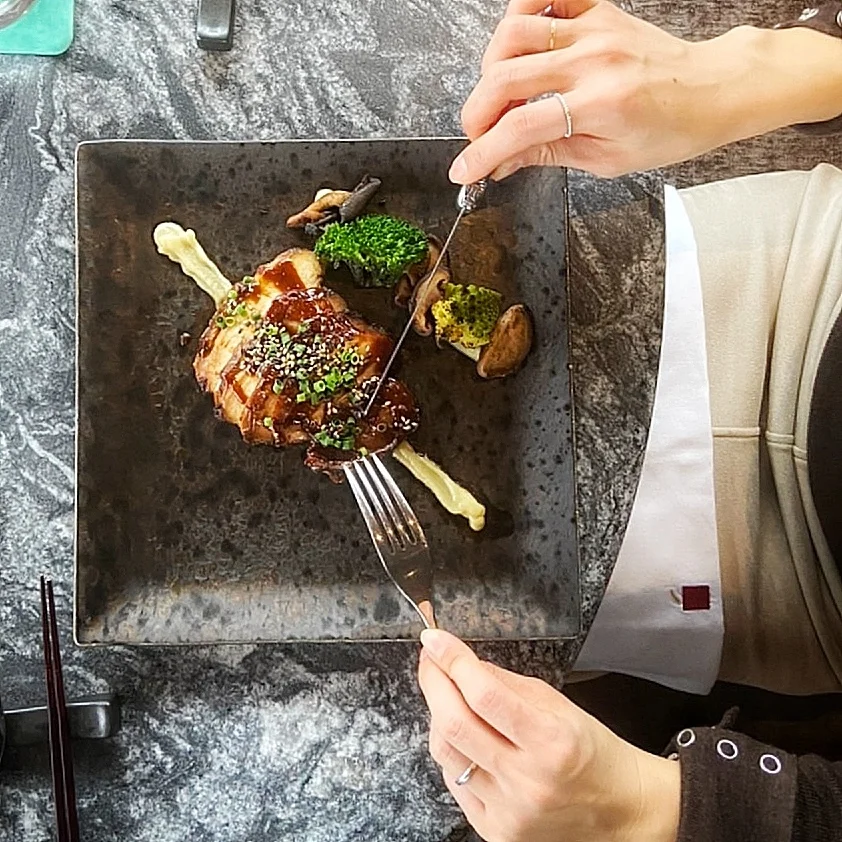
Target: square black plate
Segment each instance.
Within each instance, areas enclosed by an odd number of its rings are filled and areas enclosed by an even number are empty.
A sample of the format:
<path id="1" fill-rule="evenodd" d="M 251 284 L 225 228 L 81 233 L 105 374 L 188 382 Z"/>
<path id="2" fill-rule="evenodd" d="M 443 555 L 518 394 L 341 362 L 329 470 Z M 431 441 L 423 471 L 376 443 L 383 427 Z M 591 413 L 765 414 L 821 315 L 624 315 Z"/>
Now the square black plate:
<path id="1" fill-rule="evenodd" d="M 212 301 L 155 249 L 151 233 L 158 222 L 171 219 L 193 230 L 226 276 L 237 279 L 292 245 L 312 245 L 305 234 L 285 229 L 285 217 L 306 205 L 320 186 L 353 186 L 365 172 L 383 178 L 379 206 L 443 236 L 454 218 L 456 190 L 445 178 L 449 162 L 464 142 L 457 139 L 404 140 L 250 143 L 107 141 L 81 144 L 77 156 L 78 337 L 77 422 L 76 638 L 79 643 L 173 644 L 297 640 L 365 640 L 414 638 L 420 629 L 414 613 L 399 597 L 379 564 L 350 491 L 303 467 L 302 452 L 245 445 L 236 428 L 214 418 L 210 396 L 200 393 L 190 368 L 198 339 L 213 310 Z M 412 334 L 398 372 L 416 394 L 424 416 L 413 442 L 489 503 L 489 525 L 479 535 L 448 513 L 394 461 L 387 460 L 426 531 L 436 568 L 436 602 L 441 625 L 469 639 L 574 637 L 580 628 L 565 276 L 565 174 L 548 170 L 523 173 L 489 189 L 488 206 L 466 218 L 451 249 L 455 280 L 496 286 L 510 302 L 525 301 L 536 319 L 536 343 L 523 371 L 503 381 L 481 382 L 468 359 Z M 397 334 L 407 317 L 384 290 L 356 290 L 340 271 L 327 277 L 353 308 Z"/>

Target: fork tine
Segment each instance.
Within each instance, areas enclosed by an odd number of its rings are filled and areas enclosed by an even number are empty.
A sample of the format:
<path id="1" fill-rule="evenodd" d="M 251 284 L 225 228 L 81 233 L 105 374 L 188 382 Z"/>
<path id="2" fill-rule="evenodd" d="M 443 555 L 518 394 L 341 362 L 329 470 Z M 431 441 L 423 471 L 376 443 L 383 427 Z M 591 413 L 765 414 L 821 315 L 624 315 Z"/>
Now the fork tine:
<path id="1" fill-rule="evenodd" d="M 362 514 L 370 535 L 375 545 L 379 547 L 383 544 L 390 542 L 379 519 L 372 508 L 365 489 L 359 479 L 356 468 L 356 462 L 345 464 L 345 471 L 348 481 Z"/>
<path id="2" fill-rule="evenodd" d="M 436 628 L 435 614 L 432 600 L 432 568 L 428 544 L 417 518 L 397 485 L 375 454 L 345 464 L 343 468 L 385 571 L 400 593 L 412 606 L 428 628 Z"/>
<path id="3" fill-rule="evenodd" d="M 388 510 L 380 490 L 374 486 L 372 479 L 377 479 L 371 475 L 366 457 L 355 462 L 356 477 L 365 490 L 367 500 L 382 527 L 384 534 L 388 537 L 390 551 L 394 553 L 403 549 L 405 542 L 398 525 Z"/>
<path id="4" fill-rule="evenodd" d="M 402 513 L 396 505 L 393 496 L 400 493 L 391 478 L 385 483 L 373 463 L 375 457 L 368 457 L 362 460 L 361 468 L 367 475 L 377 495 L 378 502 L 384 507 L 390 518 L 402 548 L 417 543 L 416 537 L 406 523 Z"/>
<path id="5" fill-rule="evenodd" d="M 373 454 L 370 458 L 371 462 L 377 470 L 383 482 L 401 513 L 403 522 L 410 532 L 412 544 L 427 542 L 418 519 L 399 487 L 377 454 Z"/>

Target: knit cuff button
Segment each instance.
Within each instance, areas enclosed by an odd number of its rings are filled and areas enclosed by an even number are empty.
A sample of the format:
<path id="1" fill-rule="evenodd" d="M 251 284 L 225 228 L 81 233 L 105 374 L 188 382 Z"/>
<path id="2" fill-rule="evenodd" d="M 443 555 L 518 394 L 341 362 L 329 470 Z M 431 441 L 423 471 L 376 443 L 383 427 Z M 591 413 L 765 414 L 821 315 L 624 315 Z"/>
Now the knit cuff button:
<path id="1" fill-rule="evenodd" d="M 686 728 L 677 735 L 676 740 L 677 745 L 682 748 L 687 748 L 695 742 L 696 736 L 692 729 Z"/>
<path id="2" fill-rule="evenodd" d="M 763 754 L 759 760 L 760 769 L 765 773 L 771 775 L 777 775 L 782 769 L 782 764 L 780 760 L 777 756 L 770 754 Z"/>

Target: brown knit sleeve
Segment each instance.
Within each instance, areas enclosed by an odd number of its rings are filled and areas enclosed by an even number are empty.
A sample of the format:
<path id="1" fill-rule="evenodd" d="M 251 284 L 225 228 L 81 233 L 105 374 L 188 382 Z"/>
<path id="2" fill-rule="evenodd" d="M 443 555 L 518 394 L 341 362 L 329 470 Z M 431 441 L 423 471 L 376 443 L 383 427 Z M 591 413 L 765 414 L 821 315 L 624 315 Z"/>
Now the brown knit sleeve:
<path id="1" fill-rule="evenodd" d="M 750 839 L 766 842 L 791 842 L 796 801 L 798 764 L 794 756 L 762 744 L 744 735 L 722 728 L 700 727 L 681 731 L 675 738 L 671 746 L 681 766 L 681 815 L 677 842 L 745 842 Z"/>
<path id="2" fill-rule="evenodd" d="M 842 2 L 830 2 L 821 3 L 805 8 L 798 19 L 777 25 L 776 29 L 784 28 L 803 27 L 810 28 L 837 38 L 842 38 Z M 842 133 L 842 113 L 837 117 L 826 121 L 804 124 L 798 124 L 792 127 L 803 133 L 813 135 L 825 135 Z"/>
<path id="3" fill-rule="evenodd" d="M 842 763 L 831 763 L 813 754 L 798 758 L 798 784 L 791 842 L 816 842 L 816 840 L 839 840 L 842 836 Z"/>
<path id="4" fill-rule="evenodd" d="M 831 842 L 842 839 L 842 763 L 833 763 L 815 755 L 795 756 L 756 741 L 727 727 L 686 728 L 675 736 L 666 753 L 681 764 L 681 814 L 677 842 L 745 842 L 750 839 L 768 842 Z M 732 725 L 738 712 L 734 708 L 725 715 L 723 724 Z"/>

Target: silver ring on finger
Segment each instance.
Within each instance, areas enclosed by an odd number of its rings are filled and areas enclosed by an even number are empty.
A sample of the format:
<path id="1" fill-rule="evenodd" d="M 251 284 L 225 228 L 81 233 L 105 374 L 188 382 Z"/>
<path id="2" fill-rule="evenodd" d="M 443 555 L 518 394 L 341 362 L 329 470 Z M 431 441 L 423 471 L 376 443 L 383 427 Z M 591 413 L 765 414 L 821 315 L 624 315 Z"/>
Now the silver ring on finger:
<path id="1" fill-rule="evenodd" d="M 566 139 L 570 138 L 573 134 L 573 125 L 572 114 L 563 94 L 559 92 L 555 92 L 551 95 L 557 99 L 563 109 L 566 121 L 566 130 L 563 136 Z"/>
<path id="2" fill-rule="evenodd" d="M 478 768 L 478 764 L 475 762 L 471 762 L 470 764 L 454 781 L 457 786 L 462 786 L 468 783 L 475 772 Z"/>

